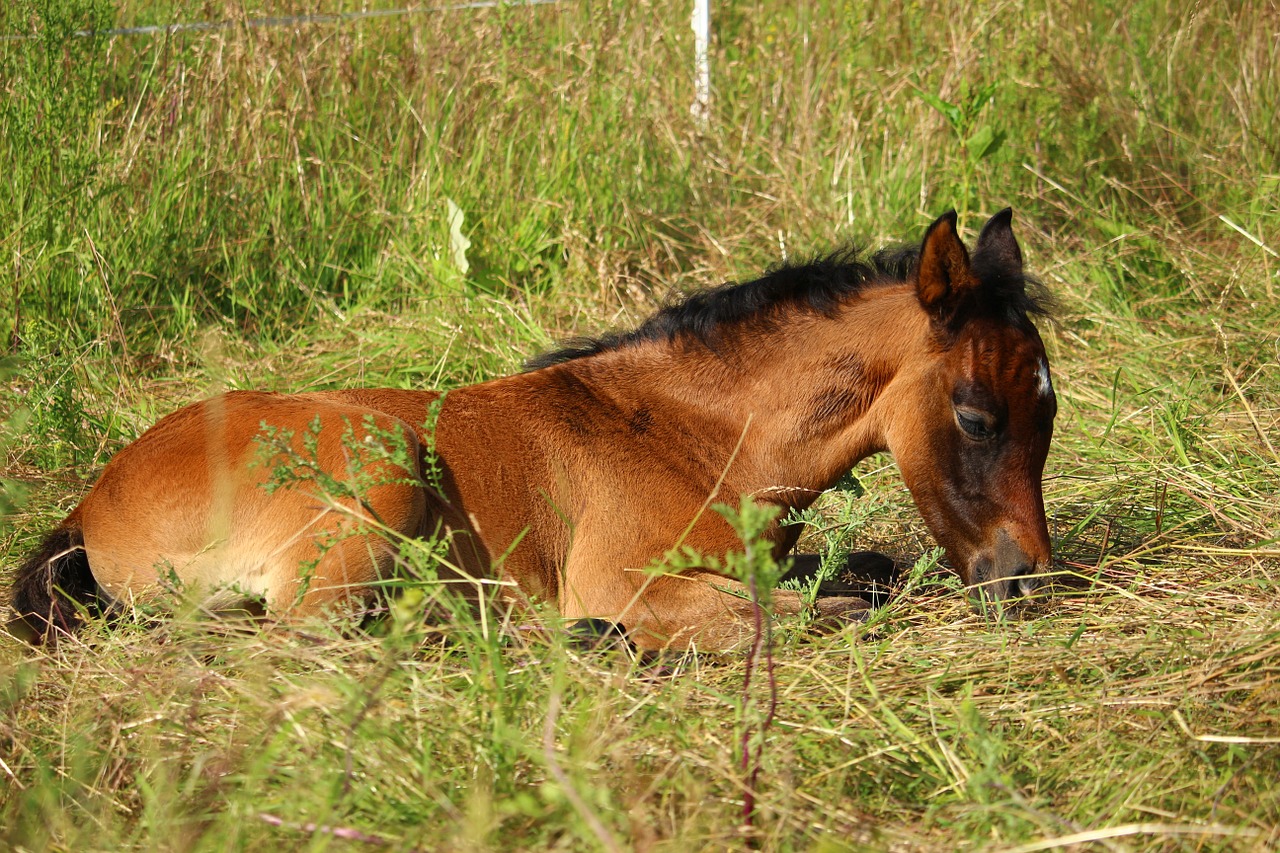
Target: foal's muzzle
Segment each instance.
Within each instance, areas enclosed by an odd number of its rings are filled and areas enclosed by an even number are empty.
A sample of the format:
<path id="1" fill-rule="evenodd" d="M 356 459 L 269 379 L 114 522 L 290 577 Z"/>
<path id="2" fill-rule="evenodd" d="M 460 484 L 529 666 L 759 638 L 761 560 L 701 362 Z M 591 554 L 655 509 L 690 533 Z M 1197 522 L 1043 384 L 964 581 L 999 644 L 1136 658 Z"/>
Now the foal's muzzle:
<path id="1" fill-rule="evenodd" d="M 1038 573 L 1036 561 L 1021 548 L 1005 530 L 1001 528 L 996 537 L 996 545 L 992 552 L 979 557 L 973 566 L 971 595 L 978 603 L 1007 601 L 1032 596 L 1040 586 L 1043 576 Z"/>
<path id="2" fill-rule="evenodd" d="M 980 561 L 976 575 L 975 583 L 970 592 L 971 596 L 979 603 L 994 602 L 1003 602 L 1032 596 L 1040 586 L 1042 578 L 1036 571 L 1034 565 L 1029 564 L 1016 568 L 1013 573 L 1005 576 L 999 576 L 993 570 L 982 571 L 983 566 Z"/>

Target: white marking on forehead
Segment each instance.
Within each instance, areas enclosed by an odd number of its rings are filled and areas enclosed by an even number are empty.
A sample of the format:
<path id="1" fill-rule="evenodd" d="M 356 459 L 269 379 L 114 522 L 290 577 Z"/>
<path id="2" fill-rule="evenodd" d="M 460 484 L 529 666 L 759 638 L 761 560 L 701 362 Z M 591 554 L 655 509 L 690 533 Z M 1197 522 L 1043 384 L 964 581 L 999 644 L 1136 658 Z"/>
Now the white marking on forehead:
<path id="1" fill-rule="evenodd" d="M 1041 397 L 1050 397 L 1053 393 L 1053 389 L 1046 360 L 1042 358 L 1039 362 L 1036 373 L 1038 380 L 1038 392 Z"/>

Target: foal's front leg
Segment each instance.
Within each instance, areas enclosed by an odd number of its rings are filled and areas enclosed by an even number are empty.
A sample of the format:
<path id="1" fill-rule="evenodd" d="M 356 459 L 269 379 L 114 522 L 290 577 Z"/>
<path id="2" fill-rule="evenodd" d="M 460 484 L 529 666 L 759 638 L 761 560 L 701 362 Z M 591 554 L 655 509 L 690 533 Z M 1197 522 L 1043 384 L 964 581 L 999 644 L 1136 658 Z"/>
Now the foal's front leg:
<path id="1" fill-rule="evenodd" d="M 757 609 L 745 584 L 713 573 L 705 572 L 656 578 L 643 593 L 638 604 L 620 619 L 639 648 L 655 648 L 692 646 L 710 650 L 726 650 L 748 645 L 757 631 Z M 817 623 L 828 630 L 865 618 L 870 603 L 857 597 L 828 597 L 819 599 L 813 604 Z M 776 588 L 771 592 L 768 609 L 775 617 L 799 616 L 807 608 L 799 592 Z"/>
<path id="2" fill-rule="evenodd" d="M 616 568 L 599 567 L 593 572 L 571 564 L 565 574 L 560 605 L 561 614 L 568 619 L 600 618 L 623 624 L 631 641 L 642 650 L 694 647 L 714 651 L 728 650 L 748 644 L 755 635 L 758 613 L 745 584 L 711 572 L 688 572 L 671 575 L 652 576 L 640 571 L 619 572 Z M 818 624 L 831 629 L 863 618 L 870 603 L 857 597 L 822 597 L 814 604 Z M 777 589 L 770 596 L 770 611 L 776 616 L 796 616 L 806 609 L 799 592 Z"/>

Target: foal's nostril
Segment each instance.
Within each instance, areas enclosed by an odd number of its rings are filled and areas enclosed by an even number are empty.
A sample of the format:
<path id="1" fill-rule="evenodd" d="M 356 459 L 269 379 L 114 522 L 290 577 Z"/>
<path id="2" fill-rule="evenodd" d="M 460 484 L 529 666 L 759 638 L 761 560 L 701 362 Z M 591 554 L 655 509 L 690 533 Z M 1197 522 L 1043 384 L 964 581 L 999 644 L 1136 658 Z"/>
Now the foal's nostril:
<path id="1" fill-rule="evenodd" d="M 1041 581 L 1040 576 L 1034 573 L 1034 567 L 1027 567 L 1016 574 L 1017 588 L 1017 593 L 1024 597 L 1031 596 L 1039 588 Z"/>

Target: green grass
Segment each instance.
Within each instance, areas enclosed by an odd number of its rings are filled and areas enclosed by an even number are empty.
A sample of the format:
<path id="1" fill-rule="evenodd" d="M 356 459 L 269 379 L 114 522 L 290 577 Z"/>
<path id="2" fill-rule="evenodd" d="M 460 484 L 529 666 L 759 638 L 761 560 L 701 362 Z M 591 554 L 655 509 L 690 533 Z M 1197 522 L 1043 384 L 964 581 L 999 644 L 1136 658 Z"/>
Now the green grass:
<path id="1" fill-rule="evenodd" d="M 635 321 L 670 296 L 854 239 L 870 246 L 914 238 L 942 210 L 956 206 L 969 230 L 1007 204 L 1030 263 L 1060 301 L 1057 323 L 1045 329 L 1061 406 L 1045 486 L 1059 569 L 1077 577 L 1057 598 L 1016 622 L 976 616 L 928 558 L 896 601 L 865 627 L 822 639 L 784 630 L 778 637 L 779 712 L 763 749 L 758 824 L 765 849 L 1055 849 L 1055 838 L 1102 850 L 1257 850 L 1280 844 L 1280 366 L 1280 47 L 1275 3 L 964 3 L 947 9 L 896 3 L 727 4 L 713 10 L 713 114 L 706 133 L 692 123 L 688 3 L 614 2 L 458 12 L 330 25 L 106 39 L 68 39 L 80 27 L 354 10 L 365 5 L 23 0 L 0 9 L 0 33 L 37 32 L 38 40 L 0 42 L 0 284 L 3 566 L 14 566 L 81 496 L 104 461 L 166 411 L 225 388 L 452 387 L 507 373 L 558 338 Z M 19 849 L 457 849 L 738 849 L 743 777 L 736 750 L 743 726 L 757 724 L 762 692 L 743 704 L 741 657 L 692 657 L 664 676 L 618 654 L 580 654 L 553 639 L 511 639 L 464 624 L 443 647 L 407 611 L 380 636 L 340 636 L 325 628 L 250 634 L 186 618 L 97 632 L 48 652 L 0 644 L 0 847 Z M 871 459 L 857 469 L 866 495 L 831 494 L 809 546 L 880 548 L 911 563 L 934 547 L 888 459 Z M 469 243 L 465 273 L 457 262 L 452 208 Z M 357 831 L 385 843 L 337 838 L 334 828 Z"/>

